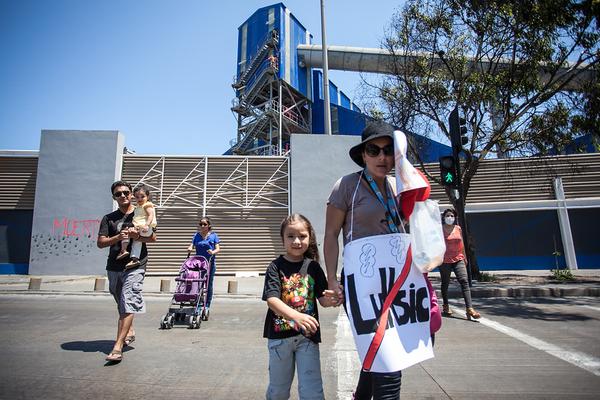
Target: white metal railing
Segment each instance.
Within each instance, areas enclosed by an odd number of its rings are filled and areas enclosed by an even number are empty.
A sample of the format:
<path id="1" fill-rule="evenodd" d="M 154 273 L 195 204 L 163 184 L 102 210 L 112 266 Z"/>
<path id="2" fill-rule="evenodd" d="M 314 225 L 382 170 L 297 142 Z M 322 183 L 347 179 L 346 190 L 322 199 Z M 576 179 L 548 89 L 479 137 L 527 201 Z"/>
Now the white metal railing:
<path id="1" fill-rule="evenodd" d="M 205 157 L 183 161 L 178 157 L 160 156 L 149 168 L 140 178 L 131 177 L 127 178 L 136 185 L 145 184 L 153 190 L 153 199 L 159 198 L 155 205 L 160 209 L 178 208 L 189 209 L 231 208 L 235 209 L 270 208 L 289 208 L 288 194 L 289 168 L 288 158 L 279 156 L 248 156 L 214 157 L 220 162 L 211 166 L 211 157 Z M 217 186 L 213 187 L 215 178 L 211 178 L 211 168 L 213 168 L 221 174 L 225 171 L 226 175 Z M 148 158 L 147 156 L 127 156 L 123 172 L 127 173 L 127 164 L 129 160 Z M 251 166 L 260 171 L 260 177 L 250 175 Z M 278 147 L 266 145 L 264 150 L 278 152 Z M 223 163 L 224 158 L 231 163 Z M 263 163 L 267 159 L 272 163 Z M 173 170 L 178 172 L 164 173 Z"/>

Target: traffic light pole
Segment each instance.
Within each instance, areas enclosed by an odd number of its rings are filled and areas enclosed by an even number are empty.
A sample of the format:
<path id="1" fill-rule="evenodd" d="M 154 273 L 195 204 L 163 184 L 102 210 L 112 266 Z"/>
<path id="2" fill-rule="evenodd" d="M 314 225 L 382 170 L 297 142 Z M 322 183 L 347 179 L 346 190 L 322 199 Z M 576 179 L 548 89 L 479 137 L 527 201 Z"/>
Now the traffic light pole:
<path id="1" fill-rule="evenodd" d="M 457 180 L 458 186 L 458 197 L 456 200 L 458 219 L 459 226 L 461 227 L 465 252 L 466 254 L 469 247 L 469 238 L 468 229 L 466 221 L 466 217 L 464 195 L 461 174 L 459 154 L 454 148 L 453 151 L 453 155 L 456 161 Z M 468 281 L 470 288 L 472 285 L 472 263 L 467 259 L 466 267 L 468 276 Z"/>
<path id="2" fill-rule="evenodd" d="M 451 112 L 449 120 L 450 130 L 450 135 L 453 155 L 456 167 L 458 197 L 456 200 L 457 212 L 462 233 L 466 256 L 470 253 L 467 249 L 470 249 L 469 233 L 466 219 L 464 190 L 461 175 L 460 159 L 459 155 L 463 148 L 463 145 L 467 143 L 466 131 L 466 127 L 462 126 L 467 122 L 459 115 L 458 107 L 454 107 L 456 108 Z M 472 286 L 473 266 L 476 260 L 467 259 L 467 270 L 469 286 Z"/>

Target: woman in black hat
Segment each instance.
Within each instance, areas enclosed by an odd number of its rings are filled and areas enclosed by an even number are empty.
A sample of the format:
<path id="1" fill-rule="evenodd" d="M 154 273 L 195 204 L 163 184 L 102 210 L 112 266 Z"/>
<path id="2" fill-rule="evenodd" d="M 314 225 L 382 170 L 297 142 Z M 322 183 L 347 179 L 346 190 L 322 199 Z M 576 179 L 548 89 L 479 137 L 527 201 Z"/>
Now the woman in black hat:
<path id="1" fill-rule="evenodd" d="M 354 240 L 365 237 L 391 233 L 404 232 L 400 213 L 394 202 L 395 192 L 395 179 L 387 176 L 394 166 L 394 158 L 393 127 L 386 123 L 378 121 L 369 124 L 362 133 L 361 143 L 351 148 L 349 154 L 352 160 L 363 169 L 339 179 L 334 186 L 327 203 L 324 245 L 324 257 L 326 265 L 329 289 L 334 290 L 338 293 L 341 302 L 343 298 L 343 289 L 337 279 L 339 250 L 338 237 L 342 230 L 344 246 Z M 378 399 L 383 400 L 399 399 L 401 380 L 401 371 L 382 373 L 361 371 L 359 382 L 354 399 Z"/>

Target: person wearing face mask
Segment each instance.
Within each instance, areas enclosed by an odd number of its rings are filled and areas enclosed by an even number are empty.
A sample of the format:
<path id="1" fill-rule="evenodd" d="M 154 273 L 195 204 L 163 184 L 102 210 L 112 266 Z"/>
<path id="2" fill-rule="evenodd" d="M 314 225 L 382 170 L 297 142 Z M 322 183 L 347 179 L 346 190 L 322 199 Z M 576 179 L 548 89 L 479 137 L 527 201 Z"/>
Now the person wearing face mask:
<path id="1" fill-rule="evenodd" d="M 461 228 L 456 223 L 456 211 L 453 209 L 447 209 L 442 213 L 443 229 L 446 247 L 443 263 L 439 268 L 441 277 L 441 287 L 443 303 L 443 309 L 442 314 L 446 316 L 452 315 L 448 301 L 448 289 L 452 270 L 461 286 L 466 309 L 466 315 L 469 320 L 474 319 L 479 319 L 480 315 L 472 306 L 471 295 L 466 267 L 466 260 Z"/>

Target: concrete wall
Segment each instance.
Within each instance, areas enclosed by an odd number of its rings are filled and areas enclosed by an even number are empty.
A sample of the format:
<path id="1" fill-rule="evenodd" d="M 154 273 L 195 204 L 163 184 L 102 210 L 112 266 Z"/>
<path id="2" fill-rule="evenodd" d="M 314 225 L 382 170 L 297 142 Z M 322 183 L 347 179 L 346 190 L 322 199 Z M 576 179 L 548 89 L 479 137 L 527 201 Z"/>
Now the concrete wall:
<path id="1" fill-rule="evenodd" d="M 34 275 L 99 275 L 104 274 L 108 249 L 97 249 L 96 242 L 99 224 L 102 216 L 116 208 L 110 193 L 110 185 L 120 177 L 124 139 L 122 135 L 116 131 L 73 131 L 43 130 L 41 136 L 33 219 L 29 274 Z"/>
<path id="2" fill-rule="evenodd" d="M 316 232 L 318 245 L 322 255 L 322 248 L 325 224 L 326 203 L 335 182 L 341 177 L 355 171 L 359 171 L 360 167 L 351 160 L 348 154 L 349 149 L 360 142 L 360 136 L 312 135 L 295 134 L 291 136 L 291 211 L 305 215 L 311 222 Z M 342 247 L 340 245 L 340 256 Z"/>

